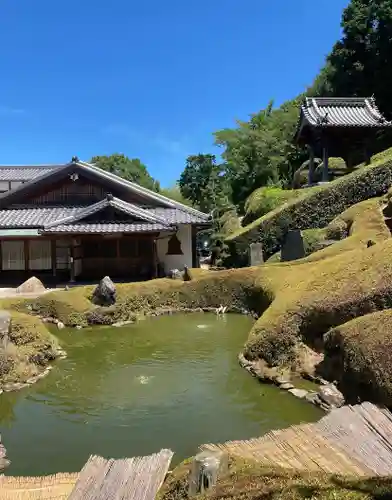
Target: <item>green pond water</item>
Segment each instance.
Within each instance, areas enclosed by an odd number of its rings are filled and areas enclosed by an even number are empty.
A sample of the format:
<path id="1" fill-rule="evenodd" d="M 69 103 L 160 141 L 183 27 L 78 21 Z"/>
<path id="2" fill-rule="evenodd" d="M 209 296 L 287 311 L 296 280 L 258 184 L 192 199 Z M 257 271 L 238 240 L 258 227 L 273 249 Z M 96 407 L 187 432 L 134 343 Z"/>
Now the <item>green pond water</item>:
<path id="1" fill-rule="evenodd" d="M 64 330 L 56 332 L 69 357 L 57 362 L 49 376 L 29 388 L 16 393 L 5 393 L 0 396 L 0 432 L 12 463 L 5 473 L 15 475 L 35 475 L 79 471 L 91 453 L 116 458 L 150 454 L 166 446 L 175 452 L 174 464 L 187 457 L 194 455 L 199 444 L 254 437 L 272 429 L 317 419 L 322 415 L 316 408 L 274 387 L 260 384 L 238 365 L 237 357 L 252 324 L 250 318 L 230 314 L 224 318 L 202 313 L 198 314 L 168 316 L 145 320 L 129 327 L 76 330 Z"/>

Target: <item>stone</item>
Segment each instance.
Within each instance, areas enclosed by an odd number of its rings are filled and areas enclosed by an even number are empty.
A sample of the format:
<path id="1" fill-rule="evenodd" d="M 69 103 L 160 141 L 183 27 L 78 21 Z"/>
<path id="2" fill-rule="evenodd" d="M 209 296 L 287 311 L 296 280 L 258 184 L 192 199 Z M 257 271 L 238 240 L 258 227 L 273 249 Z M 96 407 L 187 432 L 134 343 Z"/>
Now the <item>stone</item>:
<path id="1" fill-rule="evenodd" d="M 208 451 L 206 450 L 196 455 L 192 463 L 190 473 L 188 477 L 188 495 L 191 497 L 200 494 L 204 494 L 208 492 L 216 485 L 219 475 L 228 471 L 228 457 L 223 451 Z"/>
<path id="2" fill-rule="evenodd" d="M 35 277 L 31 277 L 26 281 L 16 288 L 16 293 L 21 294 L 36 294 L 41 293 L 45 291 L 45 287 L 41 281 L 39 279 Z"/>
<path id="3" fill-rule="evenodd" d="M 284 383 L 283 383 L 279 385 L 280 390 L 281 389 L 286 390 L 294 389 L 294 385 L 288 382 Z"/>
<path id="4" fill-rule="evenodd" d="M 107 306 L 112 305 L 116 303 L 116 288 L 109 276 L 105 276 L 100 282 L 95 289 L 93 293 L 93 298 L 94 302 L 98 304 L 103 306 Z"/>
<path id="5" fill-rule="evenodd" d="M 173 279 L 182 280 L 182 275 L 179 269 L 173 269 L 169 271 L 168 276 L 169 278 Z"/>
<path id="6" fill-rule="evenodd" d="M 135 322 L 131 320 L 127 320 L 129 321 L 120 321 L 113 324 L 111 325 L 114 327 L 122 327 L 127 325 L 134 324 Z"/>
<path id="7" fill-rule="evenodd" d="M 307 401 L 313 404 L 318 405 L 321 401 L 319 397 L 317 392 L 313 391 L 310 391 L 305 397 L 306 401 Z"/>
<path id="8" fill-rule="evenodd" d="M 81 325 L 77 325 L 75 328 L 78 330 L 81 330 L 82 328 L 82 326 Z"/>
<path id="9" fill-rule="evenodd" d="M 343 394 L 338 390 L 334 384 L 329 384 L 321 387 L 318 393 L 319 397 L 326 403 L 330 406 L 333 406 L 338 408 L 344 405 L 345 401 Z"/>
<path id="10" fill-rule="evenodd" d="M 249 246 L 249 265 L 252 266 L 257 266 L 263 264 L 264 262 L 263 252 L 263 248 L 261 243 L 251 243 Z"/>
<path id="11" fill-rule="evenodd" d="M 8 344 L 9 338 L 9 331 L 11 320 L 11 316 L 9 312 L 1 310 L 0 313 L 0 346 L 4 349 L 6 349 Z"/>
<path id="12" fill-rule="evenodd" d="M 299 259 L 305 257 L 305 251 L 303 239 L 302 235 L 300 230 L 289 230 L 286 235 L 281 251 L 281 261 L 291 261 Z"/>
<path id="13" fill-rule="evenodd" d="M 60 329 L 64 329 L 65 327 L 64 323 L 60 321 L 58 321 L 57 324 L 57 328 Z"/>
<path id="14" fill-rule="evenodd" d="M 304 389 L 292 388 L 294 389 L 289 389 L 288 392 L 294 396 L 300 399 L 304 399 L 308 394 L 308 391 Z"/>

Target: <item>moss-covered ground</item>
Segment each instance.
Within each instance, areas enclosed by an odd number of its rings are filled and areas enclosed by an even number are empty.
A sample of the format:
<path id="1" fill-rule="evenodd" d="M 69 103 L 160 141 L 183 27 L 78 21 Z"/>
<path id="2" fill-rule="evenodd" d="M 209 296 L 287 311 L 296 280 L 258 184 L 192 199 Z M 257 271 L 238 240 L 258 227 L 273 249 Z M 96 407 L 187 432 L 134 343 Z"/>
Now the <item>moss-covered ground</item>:
<path id="1" fill-rule="evenodd" d="M 11 383 L 23 383 L 40 373 L 47 364 L 57 356 L 58 344 L 56 340 L 50 333 L 40 319 L 28 314 L 13 311 L 11 315 L 11 324 L 8 342 L 5 348 L 0 348 L 0 389 L 4 384 Z"/>
<path id="2" fill-rule="evenodd" d="M 391 498 L 392 480 L 388 478 L 365 479 L 361 480 L 324 474 L 319 474 L 290 471 L 276 468 L 268 469 L 253 461 L 238 459 L 231 459 L 228 473 L 221 476 L 215 488 L 206 495 L 197 495 L 194 500 L 255 500 L 299 500 L 306 499 L 333 500 L 337 499 L 352 500 L 368 500 L 373 499 L 386 500 Z M 158 496 L 158 500 L 188 500 L 187 480 L 191 462 L 187 461 L 177 467 L 167 479 Z"/>

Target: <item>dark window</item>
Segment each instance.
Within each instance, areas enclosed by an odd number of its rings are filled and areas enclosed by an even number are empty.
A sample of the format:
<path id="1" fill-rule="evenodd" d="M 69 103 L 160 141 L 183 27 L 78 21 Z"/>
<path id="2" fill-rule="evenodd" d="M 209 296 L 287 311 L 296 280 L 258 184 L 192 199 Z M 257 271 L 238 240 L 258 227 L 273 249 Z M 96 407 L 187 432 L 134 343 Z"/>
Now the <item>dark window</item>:
<path id="1" fill-rule="evenodd" d="M 183 253 L 181 247 L 181 243 L 176 234 L 175 234 L 169 239 L 168 244 L 167 256 L 168 255 L 183 255 Z"/>

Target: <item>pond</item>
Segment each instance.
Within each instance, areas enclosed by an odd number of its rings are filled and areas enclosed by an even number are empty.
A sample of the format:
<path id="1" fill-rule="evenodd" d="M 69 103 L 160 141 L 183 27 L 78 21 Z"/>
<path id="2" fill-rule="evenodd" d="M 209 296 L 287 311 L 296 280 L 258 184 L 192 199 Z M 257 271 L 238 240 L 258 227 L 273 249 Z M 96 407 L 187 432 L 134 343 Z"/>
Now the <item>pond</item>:
<path id="1" fill-rule="evenodd" d="M 174 463 L 195 454 L 200 444 L 259 436 L 269 430 L 319 418 L 321 414 L 318 409 L 274 387 L 260 384 L 238 365 L 237 357 L 252 325 L 251 320 L 245 316 L 229 315 L 222 317 L 210 314 L 189 314 L 147 319 L 129 327 L 55 331 L 69 357 L 56 363 L 49 376 L 29 388 L 16 393 L 5 393 L 0 396 L 0 432 L 12 464 L 5 472 L 9 475 L 40 475 L 58 472 L 79 471 L 91 453 L 116 458 L 149 454 L 166 447 L 175 451 Z"/>

